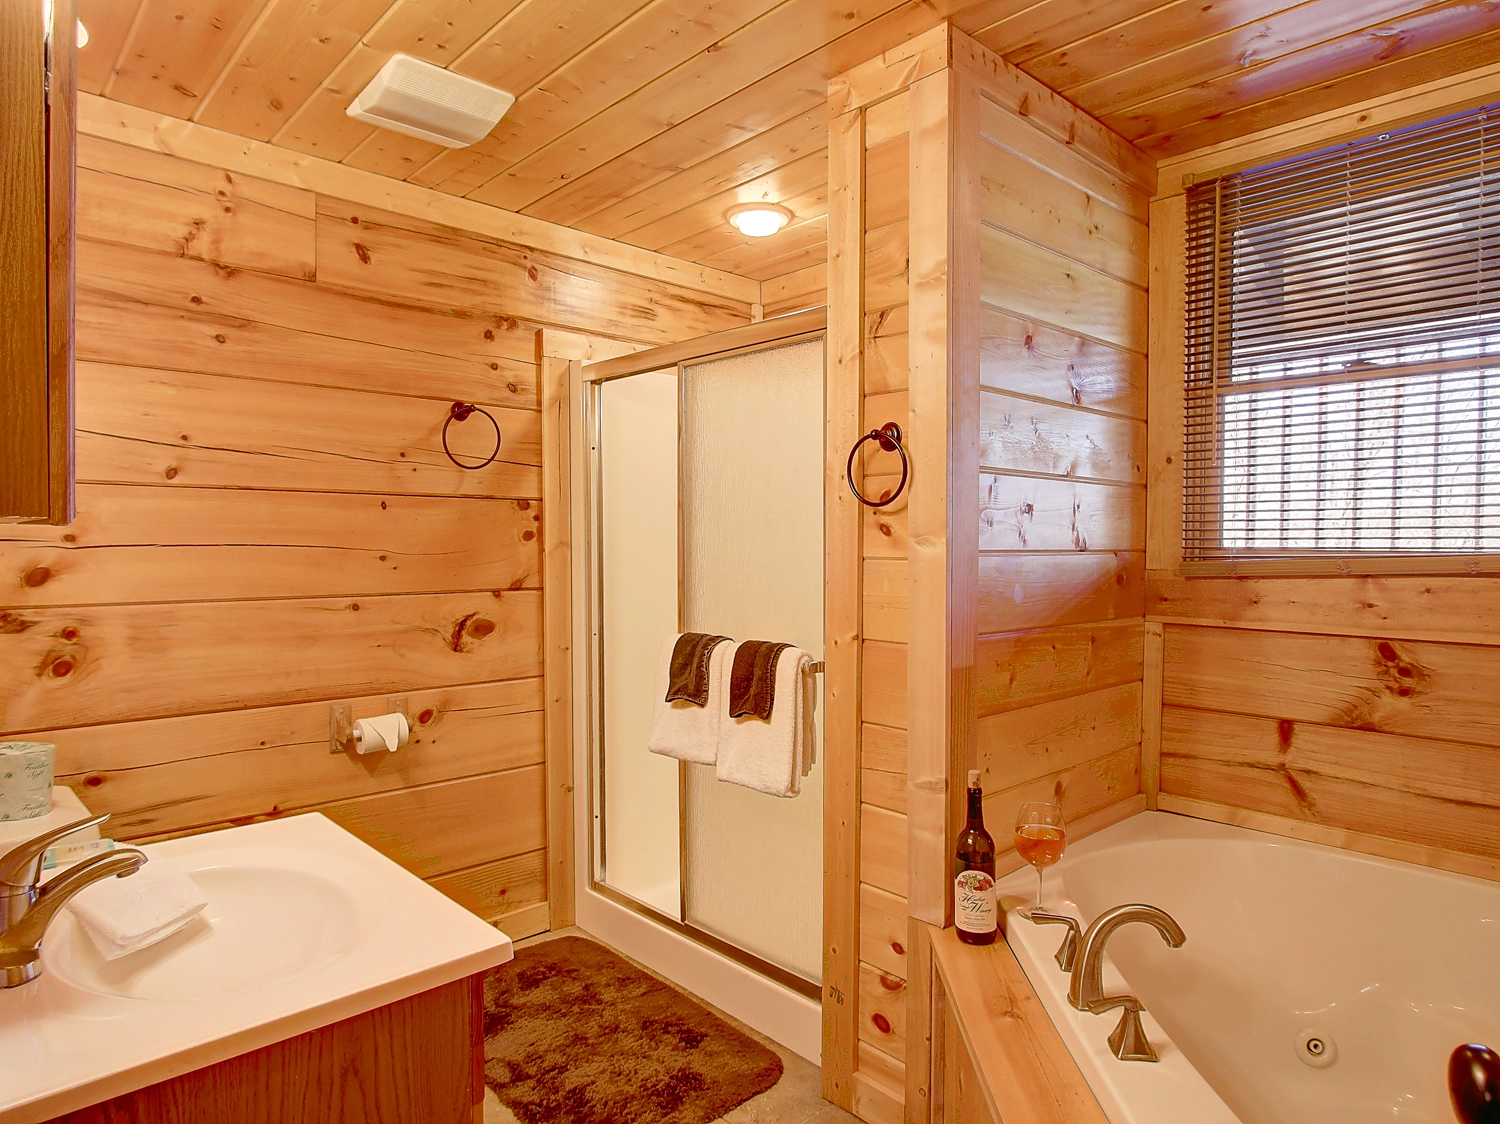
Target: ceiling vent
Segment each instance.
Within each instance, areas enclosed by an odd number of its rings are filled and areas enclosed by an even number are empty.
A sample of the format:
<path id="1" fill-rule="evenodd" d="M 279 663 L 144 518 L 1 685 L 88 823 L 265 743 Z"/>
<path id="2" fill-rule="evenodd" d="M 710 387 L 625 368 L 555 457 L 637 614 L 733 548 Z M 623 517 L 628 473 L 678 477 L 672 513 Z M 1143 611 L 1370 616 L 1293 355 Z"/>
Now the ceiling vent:
<path id="1" fill-rule="evenodd" d="M 515 101 L 513 95 L 404 54 L 395 54 L 345 112 L 360 121 L 449 147 L 465 147 L 485 137 Z"/>

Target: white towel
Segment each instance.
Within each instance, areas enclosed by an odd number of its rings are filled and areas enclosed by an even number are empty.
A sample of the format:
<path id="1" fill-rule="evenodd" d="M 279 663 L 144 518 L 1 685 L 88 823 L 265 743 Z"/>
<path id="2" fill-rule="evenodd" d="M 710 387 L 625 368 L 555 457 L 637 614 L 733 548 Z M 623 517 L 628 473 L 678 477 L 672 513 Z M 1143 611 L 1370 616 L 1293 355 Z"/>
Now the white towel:
<path id="1" fill-rule="evenodd" d="M 81 890 L 68 904 L 105 960 L 113 960 L 145 948 L 169 936 L 186 925 L 208 905 L 207 899 L 191 878 L 176 867 L 160 859 L 150 859 L 134 874 L 103 879 Z"/>
<path id="2" fill-rule="evenodd" d="M 808 695 L 812 677 L 807 669 L 813 658 L 801 648 L 789 647 L 781 652 L 776 663 L 774 703 L 769 721 L 750 716 L 730 719 L 727 708 L 727 676 L 723 728 L 716 768 L 717 779 L 780 797 L 794 797 L 800 793 L 800 780 L 812 766 L 812 702 Z"/>
<path id="3" fill-rule="evenodd" d="M 694 763 L 712 765 L 716 762 L 720 737 L 720 724 L 728 710 L 728 683 L 734 643 L 726 640 L 715 645 L 710 656 L 707 706 L 699 707 L 685 700 L 664 701 L 669 687 L 672 656 L 678 638 L 675 634 L 667 637 L 661 651 L 654 689 L 654 707 L 648 746 L 650 752 Z"/>

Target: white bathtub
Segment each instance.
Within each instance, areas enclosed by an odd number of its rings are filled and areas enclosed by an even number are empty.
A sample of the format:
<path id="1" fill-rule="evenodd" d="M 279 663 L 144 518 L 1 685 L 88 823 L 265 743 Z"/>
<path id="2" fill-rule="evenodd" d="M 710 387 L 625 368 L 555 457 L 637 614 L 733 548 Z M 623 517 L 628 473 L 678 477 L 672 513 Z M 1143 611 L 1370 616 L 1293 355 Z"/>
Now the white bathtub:
<path id="1" fill-rule="evenodd" d="M 1145 902 L 1167 910 L 1188 935 L 1185 946 L 1171 950 L 1150 925 L 1128 925 L 1110 939 L 1105 994 L 1125 988 L 1144 1001 L 1146 1030 L 1162 1060 L 1157 1064 L 1119 1062 L 1104 1041 L 1120 1016 L 1079 1013 L 1066 1004 L 1067 980 L 1052 958 L 1064 930 L 1008 916 L 1010 943 L 1113 1124 L 1357 1124 L 1385 1119 L 1410 1124 L 1454 1124 L 1446 1087 L 1447 1056 L 1456 1044 L 1478 1041 L 1500 1048 L 1500 884 L 1166 813 L 1143 813 L 1070 846 L 1062 862 L 1047 874 L 1044 905 L 1087 921 L 1118 903 Z M 1300 1060 L 1299 1035 L 1310 1029 L 1336 1045 L 1335 1062 L 1317 1069 Z M 1000 880 L 1007 909 L 1031 904 L 1036 875 L 1028 868 Z"/>

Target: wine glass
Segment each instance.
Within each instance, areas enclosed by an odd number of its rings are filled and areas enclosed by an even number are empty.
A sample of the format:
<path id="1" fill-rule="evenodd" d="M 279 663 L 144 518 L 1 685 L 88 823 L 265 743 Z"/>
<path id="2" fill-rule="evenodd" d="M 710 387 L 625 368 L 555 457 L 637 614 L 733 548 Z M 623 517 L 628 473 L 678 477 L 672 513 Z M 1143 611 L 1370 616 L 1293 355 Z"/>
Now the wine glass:
<path id="1" fill-rule="evenodd" d="M 1015 847 L 1022 858 L 1036 869 L 1039 878 L 1035 910 L 1041 910 L 1043 869 L 1056 863 L 1063 857 L 1066 844 L 1066 831 L 1062 809 L 1058 804 L 1044 801 L 1032 801 L 1022 805 L 1018 813 L 1014 830 Z"/>

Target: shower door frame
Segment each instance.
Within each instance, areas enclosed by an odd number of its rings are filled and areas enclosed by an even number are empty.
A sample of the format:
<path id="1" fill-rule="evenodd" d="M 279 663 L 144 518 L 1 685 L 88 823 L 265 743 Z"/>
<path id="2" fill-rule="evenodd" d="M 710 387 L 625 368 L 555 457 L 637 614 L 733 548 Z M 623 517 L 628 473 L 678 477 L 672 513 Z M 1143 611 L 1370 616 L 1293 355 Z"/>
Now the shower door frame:
<path id="1" fill-rule="evenodd" d="M 601 822 L 604 779 L 602 573 L 599 386 L 615 379 L 674 369 L 680 379 L 687 366 L 814 340 L 825 341 L 824 376 L 826 381 L 826 308 L 816 308 L 587 365 L 574 365 L 570 380 L 571 413 L 581 422 L 580 439 L 576 444 L 573 479 L 579 483 L 574 531 L 579 550 L 575 558 L 575 712 L 581 720 L 587 813 L 584 887 L 617 905 L 645 917 L 810 999 L 821 1000 L 822 986 L 743 949 L 687 921 L 686 762 L 679 762 L 679 920 L 595 878 L 605 858 L 603 833 L 595 827 Z M 679 483 L 678 624 L 681 629 L 684 594 Z M 679 381 L 679 419 L 684 388 Z M 679 482 L 684 469 L 679 456 Z"/>

